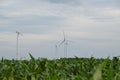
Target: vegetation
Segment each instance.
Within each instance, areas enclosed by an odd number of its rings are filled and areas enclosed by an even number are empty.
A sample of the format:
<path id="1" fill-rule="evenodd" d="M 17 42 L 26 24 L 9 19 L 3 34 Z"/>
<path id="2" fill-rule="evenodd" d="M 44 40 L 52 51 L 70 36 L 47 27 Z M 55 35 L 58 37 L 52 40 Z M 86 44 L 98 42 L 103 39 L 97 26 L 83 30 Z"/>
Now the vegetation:
<path id="1" fill-rule="evenodd" d="M 4 59 L 0 60 L 0 80 L 120 80 L 120 62 L 119 57 L 114 57 L 112 60 L 108 58 L 106 59 L 96 59 L 92 57 L 90 58 L 77 58 L 79 57 L 71 58 L 64 58 L 53 60 L 49 60 L 44 58 L 40 58 L 36 59 L 31 55 L 30 54 L 31 59 L 29 60 L 8 60 Z"/>

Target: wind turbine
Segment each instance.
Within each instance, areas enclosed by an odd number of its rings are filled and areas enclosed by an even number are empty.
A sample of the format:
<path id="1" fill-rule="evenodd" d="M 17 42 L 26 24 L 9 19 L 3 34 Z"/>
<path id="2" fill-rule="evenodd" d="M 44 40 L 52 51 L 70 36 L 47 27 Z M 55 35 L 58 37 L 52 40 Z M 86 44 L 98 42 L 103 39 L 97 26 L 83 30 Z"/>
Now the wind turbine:
<path id="1" fill-rule="evenodd" d="M 16 43 L 16 59 L 18 59 L 18 48 L 19 36 L 21 35 L 22 37 L 22 34 L 20 32 L 16 31 L 17 36 Z"/>
<path id="2" fill-rule="evenodd" d="M 55 60 L 57 58 L 58 50 L 58 46 L 59 45 L 55 44 Z"/>
<path id="3" fill-rule="evenodd" d="M 68 42 L 69 40 L 66 39 L 66 36 L 64 30 L 63 32 L 63 36 L 64 36 L 63 40 L 59 45 L 60 47 L 63 43 L 64 47 L 64 57 L 67 58 L 67 54 Z"/>

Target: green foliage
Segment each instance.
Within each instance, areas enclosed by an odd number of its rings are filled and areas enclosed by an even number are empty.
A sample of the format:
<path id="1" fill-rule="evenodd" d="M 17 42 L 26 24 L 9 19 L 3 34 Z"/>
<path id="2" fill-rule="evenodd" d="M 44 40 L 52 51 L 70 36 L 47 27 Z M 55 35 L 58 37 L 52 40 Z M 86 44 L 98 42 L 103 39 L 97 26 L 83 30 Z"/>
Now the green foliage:
<path id="1" fill-rule="evenodd" d="M 0 80 L 120 80 L 120 61 L 118 57 L 114 57 L 112 60 L 108 58 L 106 59 L 95 59 L 94 57 L 88 58 L 77 58 L 79 57 L 71 58 L 64 58 L 53 60 L 48 60 L 44 58 L 35 59 L 31 54 L 29 54 L 31 59 L 29 60 L 7 60 L 2 58 L 2 60 L 0 62 Z"/>

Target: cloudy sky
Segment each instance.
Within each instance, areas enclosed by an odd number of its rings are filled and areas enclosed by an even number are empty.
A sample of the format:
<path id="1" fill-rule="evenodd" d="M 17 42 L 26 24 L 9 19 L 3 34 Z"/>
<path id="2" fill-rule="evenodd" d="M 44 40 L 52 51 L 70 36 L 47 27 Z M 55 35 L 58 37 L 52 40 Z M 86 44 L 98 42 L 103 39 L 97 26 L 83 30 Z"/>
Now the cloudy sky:
<path id="1" fill-rule="evenodd" d="M 88 57 L 93 56 L 98 58 L 112 56 L 119 56 L 120 54 L 120 5 L 120 0 L 0 0 L 0 55 L 1 57 L 10 58 L 15 58 L 16 56 L 16 33 L 14 32 L 18 31 L 22 33 L 24 35 L 19 37 L 19 57 L 22 58 L 28 58 L 30 52 L 34 57 L 54 58 L 57 57 L 57 58 L 64 57 L 64 45 L 59 46 L 57 50 L 57 52 L 55 46 L 55 45 L 59 45 L 60 43 L 63 39 L 63 31 L 65 32 L 66 38 L 67 39 L 72 41 L 68 43 L 68 51 L 67 56 L 70 57 L 78 56 L 79 57 Z"/>

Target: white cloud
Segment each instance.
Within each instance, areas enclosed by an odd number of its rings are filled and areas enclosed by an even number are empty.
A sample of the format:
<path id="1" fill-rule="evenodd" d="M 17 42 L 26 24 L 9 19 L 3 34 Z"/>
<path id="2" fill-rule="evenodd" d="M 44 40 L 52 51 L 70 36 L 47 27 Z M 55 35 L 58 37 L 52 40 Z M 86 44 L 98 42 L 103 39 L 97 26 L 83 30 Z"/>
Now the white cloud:
<path id="1" fill-rule="evenodd" d="M 10 42 L 14 40 L 15 38 L 14 39 L 15 35 L 13 33 L 9 32 L 2 32 L 1 34 L 0 32 L 0 36 L 2 36 L 0 41 L 6 41 Z"/>
<path id="2" fill-rule="evenodd" d="M 0 0 L 0 7 L 4 7 L 11 6 L 14 2 L 11 0 L 12 1 L 8 0 Z"/>
<path id="3" fill-rule="evenodd" d="M 106 16 L 112 16 L 110 17 L 120 18 L 120 9 L 111 8 L 107 8 L 105 9 L 104 9 L 102 13 Z"/>
<path id="4" fill-rule="evenodd" d="M 81 17 L 83 16 L 79 17 L 81 16 L 77 16 L 75 17 L 71 17 L 66 20 L 65 24 L 70 25 L 72 25 L 82 27 L 89 26 L 90 24 L 94 24 L 94 21 L 91 19 L 87 17 Z"/>
<path id="5" fill-rule="evenodd" d="M 24 34 L 23 38 L 24 36 L 24 40 L 26 40 L 26 42 L 29 41 L 34 41 L 35 43 L 38 42 L 47 42 L 55 40 L 54 36 L 46 34 Z"/>
<path id="6" fill-rule="evenodd" d="M 102 0 L 95 1 L 95 0 L 88 1 L 78 0 L 73 1 L 69 0 L 63 1 L 64 0 L 59 1 L 53 0 L 24 0 L 2 0 L 0 4 L 0 32 L 0 37 L 1 35 L 0 41 L 1 45 L 0 47 L 2 50 L 1 54 L 3 52 L 7 53 L 6 48 L 9 52 L 11 49 L 14 53 L 14 49 L 16 40 L 16 35 L 14 32 L 12 33 L 8 33 L 17 30 L 23 32 L 24 36 L 20 37 L 20 41 L 22 52 L 25 53 L 24 51 L 28 51 L 28 49 L 32 50 L 37 56 L 40 51 L 40 53 L 44 53 L 45 52 L 44 56 L 50 56 L 50 54 L 46 54 L 51 51 L 52 54 L 53 49 L 54 48 L 50 47 L 55 45 L 57 41 L 61 41 L 63 38 L 62 30 L 64 30 L 69 38 L 73 40 L 77 40 L 81 43 L 80 44 L 79 46 L 75 44 L 76 47 L 73 48 L 82 48 L 81 54 L 82 53 L 86 53 L 90 51 L 91 50 L 87 51 L 86 46 L 87 48 L 91 48 L 96 52 L 103 52 L 108 50 L 109 48 L 112 53 L 111 49 L 113 49 L 113 51 L 117 50 L 119 51 L 118 46 L 119 48 L 119 43 L 118 43 L 120 39 L 119 37 L 120 27 L 119 29 L 120 21 L 120 8 L 115 5 L 117 1 L 110 0 L 110 2 Z M 74 52 L 71 48 L 70 52 Z M 4 32 L 6 33 L 1 33 Z M 101 48 L 100 50 L 98 49 Z"/>

